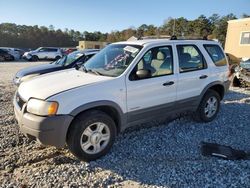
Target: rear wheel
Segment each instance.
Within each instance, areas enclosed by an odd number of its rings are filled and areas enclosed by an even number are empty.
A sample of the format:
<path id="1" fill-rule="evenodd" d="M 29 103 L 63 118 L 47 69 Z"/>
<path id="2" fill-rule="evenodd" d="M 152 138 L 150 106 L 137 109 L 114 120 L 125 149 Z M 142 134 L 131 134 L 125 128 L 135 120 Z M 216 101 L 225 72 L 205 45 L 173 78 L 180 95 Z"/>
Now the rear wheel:
<path id="1" fill-rule="evenodd" d="M 195 118 L 197 121 L 204 122 L 209 122 L 216 118 L 217 115 L 219 111 L 220 107 L 220 97 L 218 93 L 216 91 L 212 90 L 208 90 L 202 100 L 196 112 L 195 113 Z"/>
<path id="2" fill-rule="evenodd" d="M 60 59 L 61 57 L 60 56 L 56 56 L 55 59 L 56 60 Z"/>
<path id="3" fill-rule="evenodd" d="M 67 135 L 67 144 L 70 150 L 78 159 L 86 161 L 90 161 L 95 160 L 101 157 L 107 153 L 111 148 L 115 140 L 116 134 L 116 127 L 114 122 L 112 118 L 102 111 L 92 110 L 93 111 L 88 111 L 81 114 L 75 119 L 70 127 L 69 131 Z"/>

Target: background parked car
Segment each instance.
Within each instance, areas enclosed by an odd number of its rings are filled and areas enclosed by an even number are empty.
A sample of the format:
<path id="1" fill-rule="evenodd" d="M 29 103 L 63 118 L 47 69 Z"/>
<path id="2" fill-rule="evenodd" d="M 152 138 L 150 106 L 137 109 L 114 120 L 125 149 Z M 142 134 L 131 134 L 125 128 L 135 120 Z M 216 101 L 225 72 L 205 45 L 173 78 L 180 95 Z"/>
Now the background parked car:
<path id="1" fill-rule="evenodd" d="M 240 65 L 237 65 L 234 69 L 234 74 L 233 83 L 232 81 L 233 86 L 238 87 L 246 87 L 250 86 L 250 58 L 243 58 L 239 64 Z"/>
<path id="2" fill-rule="evenodd" d="M 16 51 L 15 48 L 5 47 L 0 47 L 0 49 L 2 49 L 8 51 L 9 54 L 15 58 L 12 60 L 19 60 L 20 59 L 20 55 L 19 51 Z"/>
<path id="3" fill-rule="evenodd" d="M 230 75 L 228 76 L 232 76 L 234 74 L 235 68 L 236 67 L 240 64 L 241 59 L 239 58 L 238 58 L 232 54 L 228 53 L 225 53 L 228 60 L 230 72 Z"/>
<path id="4" fill-rule="evenodd" d="M 19 54 L 19 58 L 20 60 L 25 52 L 23 49 L 15 48 L 14 47 L 14 51 L 18 52 Z"/>
<path id="5" fill-rule="evenodd" d="M 14 60 L 14 57 L 10 54 L 9 53 L 7 50 L 1 49 L 0 50 L 0 62 L 3 61 L 10 61 Z"/>
<path id="6" fill-rule="evenodd" d="M 25 52 L 23 56 L 24 59 L 31 61 L 37 61 L 43 59 L 49 60 L 53 59 L 54 61 L 54 59 L 58 60 L 59 59 L 63 56 L 62 52 L 60 48 L 48 47 L 41 47 L 33 51 Z"/>
<path id="7" fill-rule="evenodd" d="M 56 61 L 49 64 L 39 65 L 34 66 L 23 69 L 16 73 L 15 77 L 14 77 L 13 81 L 15 85 L 19 85 L 22 82 L 30 79 L 36 76 L 56 71 L 72 68 L 79 66 L 79 67 L 89 59 L 97 53 L 99 52 L 99 50 L 91 49 L 87 49 L 89 50 L 77 51 L 73 52 L 66 56 L 64 56 L 60 59 Z"/>
<path id="8" fill-rule="evenodd" d="M 226 55 L 228 59 L 229 65 L 239 65 L 241 60 L 239 59 L 241 58 L 238 58 L 232 54 L 228 53 L 226 53 Z"/>

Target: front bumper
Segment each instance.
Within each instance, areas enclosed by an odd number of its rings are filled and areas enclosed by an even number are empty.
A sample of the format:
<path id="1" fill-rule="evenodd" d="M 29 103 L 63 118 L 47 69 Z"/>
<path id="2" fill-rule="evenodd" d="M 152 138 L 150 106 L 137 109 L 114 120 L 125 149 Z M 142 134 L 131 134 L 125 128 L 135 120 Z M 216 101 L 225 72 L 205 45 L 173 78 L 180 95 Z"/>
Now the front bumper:
<path id="1" fill-rule="evenodd" d="M 14 108 L 15 116 L 20 128 L 21 132 L 25 134 L 26 136 L 34 138 L 39 142 L 41 143 L 41 144 L 54 146 L 59 148 L 64 146 L 66 142 L 66 137 L 68 128 L 70 124 L 73 119 L 73 117 L 69 115 L 60 115 L 44 117 L 31 114 L 26 111 L 26 104 L 23 105 L 22 110 L 19 106 L 16 101 L 16 97 L 15 96 L 14 103 Z"/>
<path id="2" fill-rule="evenodd" d="M 26 60 L 31 60 L 32 56 L 33 55 L 27 54 L 26 54 L 21 57 Z"/>

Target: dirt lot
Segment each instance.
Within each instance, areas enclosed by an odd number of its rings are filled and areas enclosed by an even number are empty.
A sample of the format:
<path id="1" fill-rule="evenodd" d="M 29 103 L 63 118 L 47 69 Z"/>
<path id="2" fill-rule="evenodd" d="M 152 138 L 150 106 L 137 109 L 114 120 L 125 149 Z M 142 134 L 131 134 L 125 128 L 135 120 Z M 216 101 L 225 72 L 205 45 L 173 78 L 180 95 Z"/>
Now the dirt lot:
<path id="1" fill-rule="evenodd" d="M 105 187 L 109 186 L 114 187 L 118 187 L 122 186 L 129 187 L 213 187 L 249 187 L 250 183 L 250 160 L 231 161 L 227 161 L 214 158 L 208 158 L 201 156 L 199 149 L 199 145 L 201 141 L 206 141 L 219 143 L 232 146 L 232 147 L 245 150 L 250 152 L 250 90 L 236 88 L 232 88 L 222 101 L 221 110 L 216 120 L 210 123 L 204 124 L 194 122 L 191 117 L 187 116 L 176 119 L 170 122 L 162 122 L 156 121 L 140 127 L 135 130 L 129 130 L 119 136 L 110 153 L 106 156 L 97 161 L 88 163 L 77 160 L 69 153 L 67 149 L 57 149 L 53 147 L 42 147 L 37 142 L 27 140 L 18 130 L 18 126 L 14 119 L 12 104 L 12 99 L 16 88 L 11 81 L 16 71 L 22 68 L 36 64 L 37 63 L 0 63 L 0 187 L 77 187 Z"/>

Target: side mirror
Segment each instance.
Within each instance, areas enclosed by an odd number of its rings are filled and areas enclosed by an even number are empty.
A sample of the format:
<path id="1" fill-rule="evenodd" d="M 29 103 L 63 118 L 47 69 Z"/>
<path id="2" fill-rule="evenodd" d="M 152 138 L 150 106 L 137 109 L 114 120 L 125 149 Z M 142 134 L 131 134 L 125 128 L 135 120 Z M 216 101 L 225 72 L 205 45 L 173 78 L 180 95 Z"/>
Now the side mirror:
<path id="1" fill-rule="evenodd" d="M 140 79 L 150 78 L 151 76 L 151 71 L 147 69 L 140 69 L 142 70 L 138 70 L 136 73 L 137 77 Z"/>
<path id="2" fill-rule="evenodd" d="M 82 62 L 77 62 L 75 65 L 75 67 L 77 70 L 80 69 L 81 65 L 82 67 Z"/>

